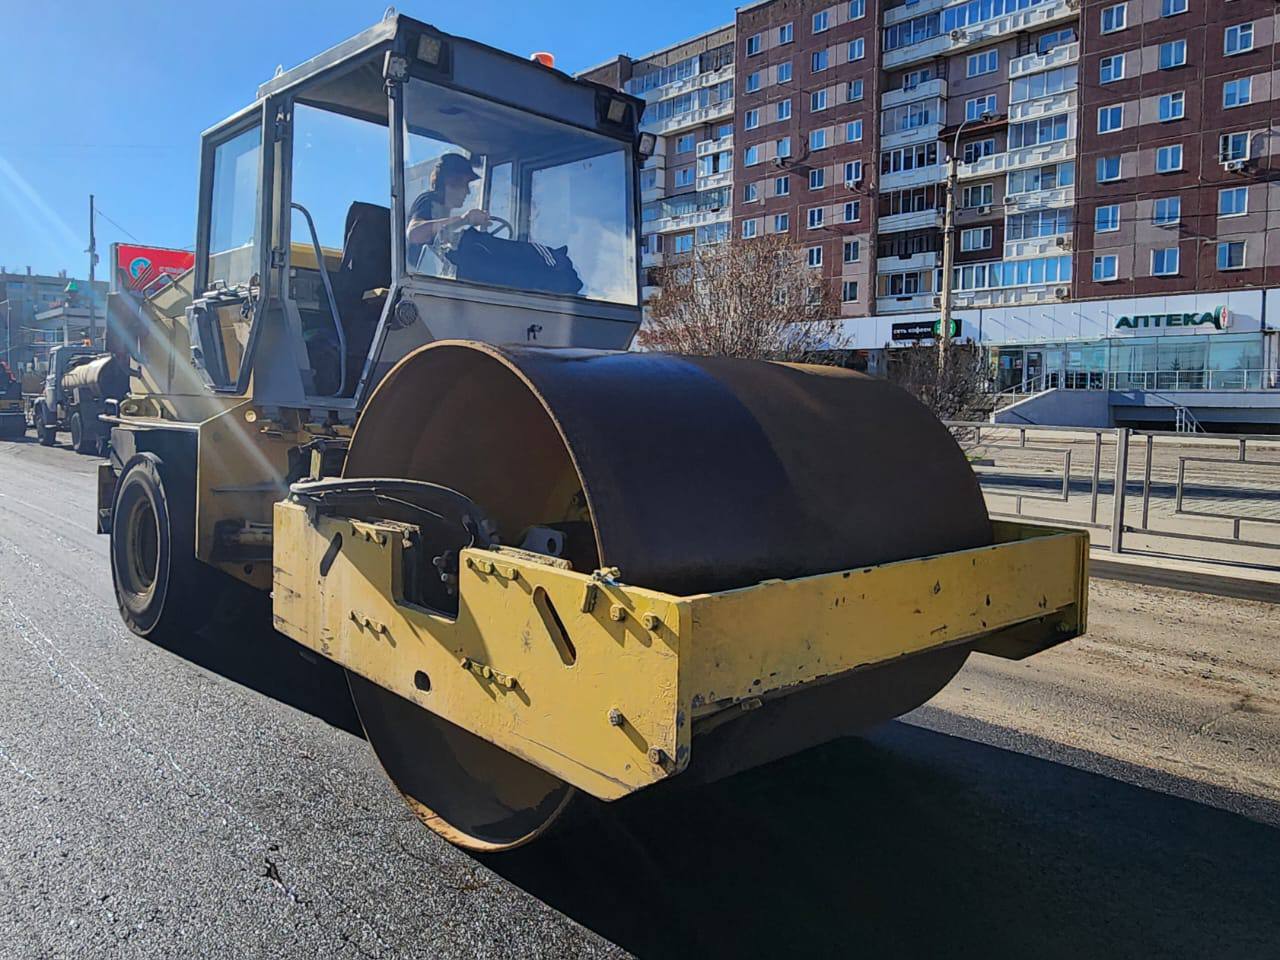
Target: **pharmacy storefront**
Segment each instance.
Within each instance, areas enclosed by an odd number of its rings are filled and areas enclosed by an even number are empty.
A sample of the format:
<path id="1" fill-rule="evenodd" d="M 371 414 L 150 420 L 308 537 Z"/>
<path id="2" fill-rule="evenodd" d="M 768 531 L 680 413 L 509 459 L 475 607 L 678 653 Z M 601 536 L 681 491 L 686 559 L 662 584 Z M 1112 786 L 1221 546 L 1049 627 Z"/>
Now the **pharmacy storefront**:
<path id="1" fill-rule="evenodd" d="M 1280 290 L 1201 294 L 955 311 L 954 331 L 960 340 L 983 344 L 991 361 L 992 387 L 998 391 L 1034 391 L 1051 388 L 1170 391 L 1179 390 L 1276 389 L 1280 320 Z M 938 318 L 912 314 L 850 320 L 845 328 L 858 347 L 869 348 L 862 340 L 875 340 L 887 352 L 925 340 Z"/>

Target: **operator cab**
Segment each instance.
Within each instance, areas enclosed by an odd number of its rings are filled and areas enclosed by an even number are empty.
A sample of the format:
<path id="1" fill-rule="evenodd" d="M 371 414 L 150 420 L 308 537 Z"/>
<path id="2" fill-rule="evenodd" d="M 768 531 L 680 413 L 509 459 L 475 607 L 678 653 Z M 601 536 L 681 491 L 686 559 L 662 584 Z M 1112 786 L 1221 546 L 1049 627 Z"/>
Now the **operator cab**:
<path id="1" fill-rule="evenodd" d="M 639 100 L 391 13 L 380 24 L 261 86 L 255 104 L 204 135 L 194 301 L 188 312 L 194 363 L 214 391 L 252 396 L 266 405 L 354 411 L 389 367 L 417 346 L 438 339 L 626 349 L 638 324 L 637 177 Z"/>

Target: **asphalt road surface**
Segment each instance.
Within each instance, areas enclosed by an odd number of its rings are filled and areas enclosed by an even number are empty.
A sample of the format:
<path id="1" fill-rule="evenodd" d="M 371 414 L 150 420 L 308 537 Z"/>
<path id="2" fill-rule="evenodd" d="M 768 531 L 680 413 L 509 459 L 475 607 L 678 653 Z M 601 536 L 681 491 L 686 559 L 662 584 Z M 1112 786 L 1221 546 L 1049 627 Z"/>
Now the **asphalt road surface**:
<path id="1" fill-rule="evenodd" d="M 360 737 L 339 671 L 303 660 L 289 642 L 270 631 L 216 630 L 168 650 L 135 638 L 117 620 L 104 540 L 93 533 L 93 461 L 66 450 L 0 442 L 0 957 L 471 957 L 690 956 L 1275 957 L 1280 955 L 1280 643 L 1280 607 L 1094 582 L 1091 636 L 1018 665 L 977 656 L 936 701 L 904 720 L 706 788 L 645 794 L 606 809 L 594 806 L 557 834 L 512 854 L 480 859 L 458 852 L 417 824 L 386 782 Z"/>

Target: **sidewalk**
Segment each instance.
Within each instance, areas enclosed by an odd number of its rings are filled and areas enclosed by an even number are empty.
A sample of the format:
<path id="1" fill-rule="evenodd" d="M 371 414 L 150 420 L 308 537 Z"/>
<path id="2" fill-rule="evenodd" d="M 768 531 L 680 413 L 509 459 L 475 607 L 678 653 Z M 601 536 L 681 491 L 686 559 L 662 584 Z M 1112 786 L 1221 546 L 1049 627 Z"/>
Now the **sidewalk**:
<path id="1" fill-rule="evenodd" d="M 1090 575 L 1094 577 L 1272 603 L 1280 603 L 1280 570 L 1128 552 L 1116 555 L 1105 549 L 1094 547 L 1090 551 Z"/>

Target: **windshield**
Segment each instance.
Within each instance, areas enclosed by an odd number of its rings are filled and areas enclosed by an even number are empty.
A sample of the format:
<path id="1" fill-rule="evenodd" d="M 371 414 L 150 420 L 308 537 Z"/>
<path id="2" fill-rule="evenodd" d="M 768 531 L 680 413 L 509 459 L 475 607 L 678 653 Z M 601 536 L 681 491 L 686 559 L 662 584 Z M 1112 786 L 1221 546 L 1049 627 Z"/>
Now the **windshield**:
<path id="1" fill-rule="evenodd" d="M 405 110 L 406 256 L 409 273 L 626 304 L 637 303 L 631 156 L 618 141 L 415 79 L 407 85 Z"/>

